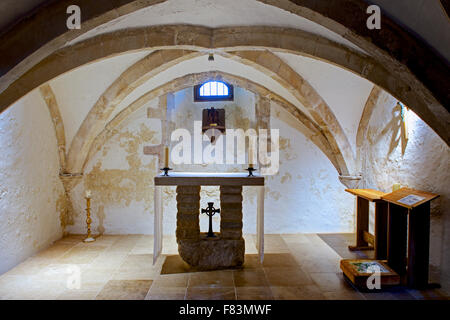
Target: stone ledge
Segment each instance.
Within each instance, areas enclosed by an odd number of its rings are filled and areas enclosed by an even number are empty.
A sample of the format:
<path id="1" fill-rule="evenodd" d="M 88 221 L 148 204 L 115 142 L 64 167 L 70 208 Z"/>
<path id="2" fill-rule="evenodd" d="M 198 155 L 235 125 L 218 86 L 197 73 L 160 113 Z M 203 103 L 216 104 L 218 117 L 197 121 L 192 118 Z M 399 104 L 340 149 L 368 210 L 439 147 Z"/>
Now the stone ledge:
<path id="1" fill-rule="evenodd" d="M 222 229 L 221 232 L 221 237 L 224 239 L 231 239 L 236 240 L 242 238 L 242 230 L 228 229 Z"/>
<path id="2" fill-rule="evenodd" d="M 235 203 L 225 202 L 225 203 L 221 201 L 221 208 L 222 210 L 231 211 L 241 211 L 242 209 L 242 203 Z"/>
<path id="3" fill-rule="evenodd" d="M 183 192 L 178 194 L 177 194 L 176 198 L 178 202 L 185 203 L 196 203 L 201 200 L 199 195 L 193 193 L 191 194 Z"/>
<path id="4" fill-rule="evenodd" d="M 200 198 L 199 191 L 200 193 L 200 186 L 179 186 L 176 188 L 177 196 L 178 198 L 178 194 L 184 194 L 182 195 L 191 194 L 196 198 Z"/>
<path id="5" fill-rule="evenodd" d="M 243 222 L 238 220 L 233 220 L 229 219 L 225 220 L 222 217 L 220 224 L 221 230 L 226 229 L 241 230 L 243 226 Z"/>
<path id="6" fill-rule="evenodd" d="M 176 231 L 176 235 L 177 239 L 181 240 L 190 239 L 195 240 L 199 238 L 200 229 L 199 228 L 195 228 L 189 229 L 183 228 L 181 229 L 177 229 Z"/>
<path id="7" fill-rule="evenodd" d="M 234 194 L 241 194 L 242 192 L 242 186 L 231 186 L 221 185 L 220 188 L 221 193 L 221 197 L 222 199 L 223 195 Z"/>
<path id="8" fill-rule="evenodd" d="M 242 210 L 236 211 L 228 211 L 224 212 L 222 209 L 221 216 L 221 221 L 242 221 L 243 217 Z"/>
<path id="9" fill-rule="evenodd" d="M 237 203 L 241 204 L 243 199 L 242 194 L 234 193 L 232 194 L 228 193 L 227 193 L 220 196 L 221 203 Z"/>

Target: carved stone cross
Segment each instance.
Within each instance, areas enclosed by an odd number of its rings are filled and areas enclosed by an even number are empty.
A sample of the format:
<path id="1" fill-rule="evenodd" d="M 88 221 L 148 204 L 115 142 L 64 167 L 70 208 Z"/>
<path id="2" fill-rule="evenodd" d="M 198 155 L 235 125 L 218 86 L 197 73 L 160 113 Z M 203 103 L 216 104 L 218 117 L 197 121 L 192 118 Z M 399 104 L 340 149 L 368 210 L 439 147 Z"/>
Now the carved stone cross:
<path id="1" fill-rule="evenodd" d="M 201 209 L 201 213 L 204 213 L 209 216 L 209 230 L 207 236 L 208 237 L 215 237 L 212 226 L 212 217 L 213 217 L 215 213 L 220 213 L 220 207 L 219 209 L 215 209 L 214 206 L 214 202 L 208 202 L 208 207 L 204 209 Z"/>

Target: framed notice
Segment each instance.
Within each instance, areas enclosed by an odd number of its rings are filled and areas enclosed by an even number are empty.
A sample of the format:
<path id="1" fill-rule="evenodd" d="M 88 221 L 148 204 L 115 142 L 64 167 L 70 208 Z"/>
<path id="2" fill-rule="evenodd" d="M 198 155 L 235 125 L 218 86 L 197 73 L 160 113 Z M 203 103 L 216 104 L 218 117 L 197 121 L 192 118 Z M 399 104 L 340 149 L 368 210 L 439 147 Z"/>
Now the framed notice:
<path id="1" fill-rule="evenodd" d="M 417 203 L 425 199 L 425 197 L 418 196 L 413 194 L 411 194 L 398 200 L 397 201 L 397 202 L 410 206 L 412 206 Z"/>

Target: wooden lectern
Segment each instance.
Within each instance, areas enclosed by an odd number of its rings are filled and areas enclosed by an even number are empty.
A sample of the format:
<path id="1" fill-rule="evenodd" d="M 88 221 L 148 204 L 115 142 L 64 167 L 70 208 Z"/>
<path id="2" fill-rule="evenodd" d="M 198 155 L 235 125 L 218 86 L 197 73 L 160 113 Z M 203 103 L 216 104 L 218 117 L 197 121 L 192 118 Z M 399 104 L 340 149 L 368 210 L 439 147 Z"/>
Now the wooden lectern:
<path id="1" fill-rule="evenodd" d="M 388 265 L 401 276 L 406 274 L 407 280 L 407 285 L 412 288 L 426 288 L 428 284 L 429 252 L 430 234 L 430 201 L 440 196 L 439 195 L 407 188 L 403 188 L 381 197 L 384 201 L 388 202 Z"/>
<path id="2" fill-rule="evenodd" d="M 350 251 L 359 250 L 375 250 L 375 259 L 380 260 L 385 260 L 387 257 L 387 203 L 380 198 L 386 194 L 383 192 L 371 189 L 346 189 L 345 191 L 357 196 L 356 229 L 356 246 L 349 246 Z M 375 202 L 375 227 L 374 234 L 369 233 L 369 202 Z"/>

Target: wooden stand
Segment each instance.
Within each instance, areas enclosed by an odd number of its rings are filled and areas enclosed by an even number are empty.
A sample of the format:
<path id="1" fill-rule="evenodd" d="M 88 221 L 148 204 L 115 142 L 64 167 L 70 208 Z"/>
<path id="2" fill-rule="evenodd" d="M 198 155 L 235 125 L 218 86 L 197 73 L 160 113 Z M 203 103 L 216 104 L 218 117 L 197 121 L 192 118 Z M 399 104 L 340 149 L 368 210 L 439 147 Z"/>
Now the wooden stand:
<path id="1" fill-rule="evenodd" d="M 356 246 L 349 246 L 349 250 L 375 250 L 375 259 L 384 260 L 387 258 L 387 203 L 380 198 L 386 194 L 380 191 L 369 189 L 346 189 L 347 192 L 357 196 L 356 229 Z M 375 231 L 373 235 L 369 232 L 369 202 L 375 202 Z"/>
<path id="2" fill-rule="evenodd" d="M 400 275 L 406 275 L 407 283 L 408 287 L 420 289 L 428 287 L 429 250 L 430 234 L 430 201 L 440 196 L 439 195 L 407 188 L 403 188 L 381 197 L 388 202 L 388 265 Z M 412 204 L 405 204 L 402 199 L 409 195 L 414 195 L 424 199 Z"/>

